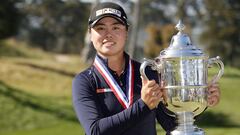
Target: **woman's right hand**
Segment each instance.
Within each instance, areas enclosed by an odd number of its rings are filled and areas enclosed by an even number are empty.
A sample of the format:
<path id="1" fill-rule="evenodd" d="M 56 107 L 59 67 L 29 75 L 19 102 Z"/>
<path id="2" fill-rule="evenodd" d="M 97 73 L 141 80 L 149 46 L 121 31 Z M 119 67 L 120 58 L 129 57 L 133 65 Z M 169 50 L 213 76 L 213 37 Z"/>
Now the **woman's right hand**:
<path id="1" fill-rule="evenodd" d="M 142 80 L 142 85 L 141 94 L 141 98 L 144 102 L 149 108 L 151 110 L 157 107 L 159 103 L 163 98 L 164 92 L 164 88 L 159 85 L 159 84 L 154 81 L 156 80 L 149 80 L 145 79 L 142 77 L 141 76 Z"/>

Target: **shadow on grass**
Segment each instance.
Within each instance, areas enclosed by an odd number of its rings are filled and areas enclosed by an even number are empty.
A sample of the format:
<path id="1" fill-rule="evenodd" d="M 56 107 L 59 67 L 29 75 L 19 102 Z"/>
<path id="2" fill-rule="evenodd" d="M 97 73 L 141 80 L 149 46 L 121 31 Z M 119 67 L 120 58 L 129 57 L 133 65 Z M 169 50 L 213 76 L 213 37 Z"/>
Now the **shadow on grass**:
<path id="1" fill-rule="evenodd" d="M 68 106 L 59 105 L 55 103 L 49 101 L 45 99 L 35 96 L 34 96 L 19 89 L 14 88 L 7 85 L 4 82 L 0 81 L 0 95 L 4 96 L 13 100 L 19 105 L 23 106 L 24 107 L 28 107 L 32 109 L 37 111 L 42 112 L 48 113 L 60 119 L 75 122 L 77 122 L 77 120 L 74 113 L 72 108 Z"/>
<path id="2" fill-rule="evenodd" d="M 209 127 L 207 128 L 216 127 L 222 127 L 227 128 L 240 127 L 240 125 L 233 121 L 228 117 L 230 116 L 223 113 L 203 112 L 205 113 L 203 113 L 196 118 L 196 125 L 199 125 L 199 127 Z"/>
<path id="3" fill-rule="evenodd" d="M 72 73 L 61 70 L 48 67 L 45 67 L 33 64 L 29 63 L 22 63 L 18 62 L 17 64 L 25 66 L 28 66 L 36 69 L 40 69 L 41 70 L 54 72 L 65 76 L 73 77 L 77 74 L 73 73 Z"/>

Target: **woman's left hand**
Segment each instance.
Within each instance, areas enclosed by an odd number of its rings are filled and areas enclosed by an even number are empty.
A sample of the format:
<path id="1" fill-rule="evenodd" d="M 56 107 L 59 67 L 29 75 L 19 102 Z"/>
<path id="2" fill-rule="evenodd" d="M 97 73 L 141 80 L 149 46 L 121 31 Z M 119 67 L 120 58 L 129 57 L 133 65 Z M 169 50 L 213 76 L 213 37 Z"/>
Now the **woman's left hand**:
<path id="1" fill-rule="evenodd" d="M 212 107 L 217 105 L 219 103 L 220 99 L 220 93 L 221 95 L 220 90 L 218 83 L 212 83 L 208 88 L 208 97 L 207 102 L 208 100 L 208 106 Z"/>

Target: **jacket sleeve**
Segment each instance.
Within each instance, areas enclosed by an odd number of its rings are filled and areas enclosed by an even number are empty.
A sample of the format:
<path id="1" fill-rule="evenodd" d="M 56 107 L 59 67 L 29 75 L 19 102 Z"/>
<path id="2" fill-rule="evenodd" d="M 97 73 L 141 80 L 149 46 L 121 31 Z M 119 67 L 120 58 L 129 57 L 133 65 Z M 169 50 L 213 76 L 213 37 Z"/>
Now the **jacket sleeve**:
<path id="1" fill-rule="evenodd" d="M 72 97 L 74 109 L 76 113 L 77 117 L 84 129 L 87 135 L 113 135 L 111 134 L 117 135 L 123 133 L 126 129 L 131 127 L 132 126 L 133 126 L 140 121 L 147 115 L 151 113 L 151 111 L 145 104 L 141 99 L 137 100 L 132 106 L 125 110 L 114 115 L 110 116 L 107 117 L 103 116 L 102 109 L 98 101 L 98 99 L 95 90 L 96 89 L 89 78 L 89 74 L 85 74 L 81 73 L 74 78 L 72 85 Z"/>
<path id="2" fill-rule="evenodd" d="M 167 112 L 172 113 L 167 110 L 166 109 L 161 101 L 157 108 L 156 111 L 156 117 L 158 122 L 167 133 L 167 134 L 174 129 L 175 129 L 176 125 L 177 125 L 176 122 L 176 118 L 171 116 L 167 114 Z"/>
<path id="3" fill-rule="evenodd" d="M 176 118 L 171 116 L 167 114 L 167 112 L 173 114 L 171 115 L 175 115 L 170 112 L 170 110 L 169 112 L 161 101 L 158 106 L 155 110 L 156 114 L 156 118 L 158 122 L 167 133 L 168 135 L 170 130 L 171 131 L 175 128 L 177 124 L 176 123 Z M 160 83 L 160 81 L 159 74 L 154 70 L 153 70 L 149 67 L 148 66 L 146 71 L 149 79 L 150 80 L 154 80 L 159 83 Z"/>

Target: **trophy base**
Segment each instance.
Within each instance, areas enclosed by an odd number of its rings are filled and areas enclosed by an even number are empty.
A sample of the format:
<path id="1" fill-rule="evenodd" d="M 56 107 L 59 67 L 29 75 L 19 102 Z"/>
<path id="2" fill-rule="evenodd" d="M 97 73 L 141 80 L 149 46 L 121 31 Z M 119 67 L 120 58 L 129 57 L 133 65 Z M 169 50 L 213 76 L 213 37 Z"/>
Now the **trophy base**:
<path id="1" fill-rule="evenodd" d="M 193 113 L 191 112 L 179 112 L 175 114 L 177 115 L 177 121 L 178 125 L 175 130 L 171 131 L 170 134 L 171 135 L 205 135 L 205 132 L 200 128 L 199 128 L 193 124 L 194 122 Z"/>
<path id="2" fill-rule="evenodd" d="M 202 129 L 195 127 L 194 130 L 190 131 L 189 131 L 185 129 L 186 130 L 178 129 L 174 130 L 170 132 L 170 135 L 205 135 L 205 133 Z"/>

